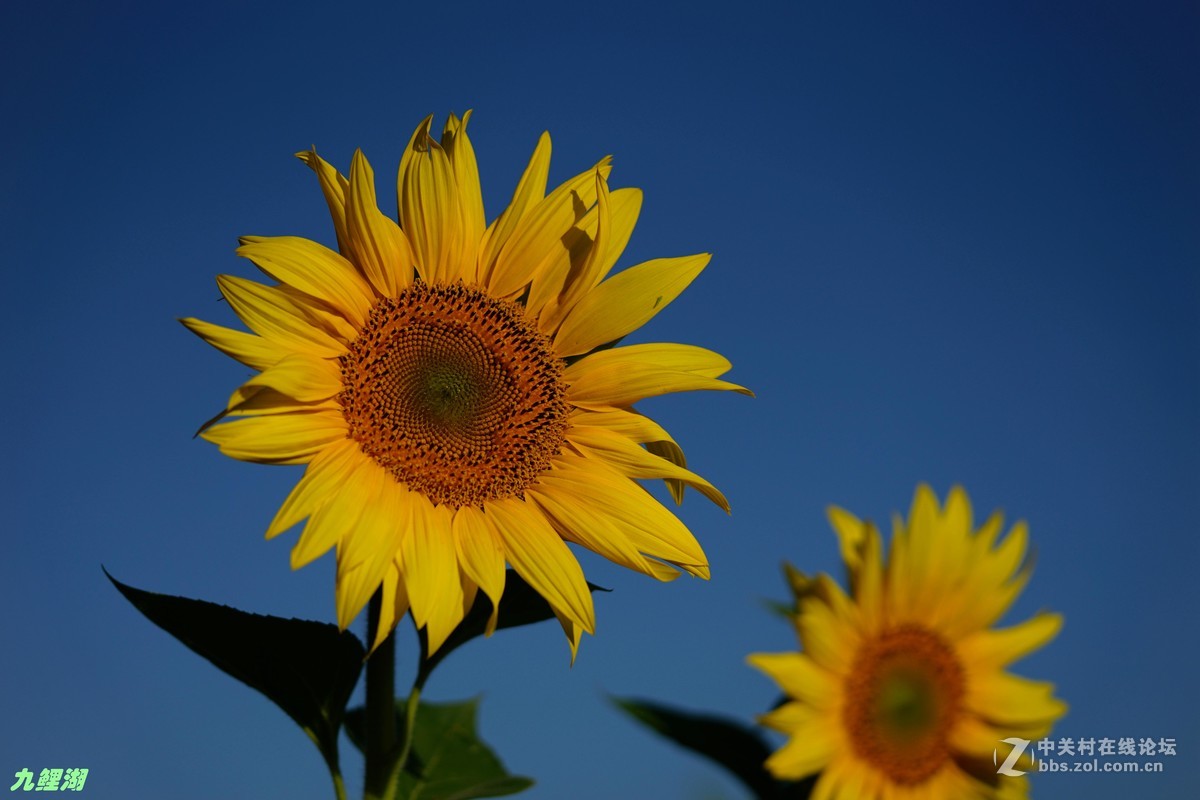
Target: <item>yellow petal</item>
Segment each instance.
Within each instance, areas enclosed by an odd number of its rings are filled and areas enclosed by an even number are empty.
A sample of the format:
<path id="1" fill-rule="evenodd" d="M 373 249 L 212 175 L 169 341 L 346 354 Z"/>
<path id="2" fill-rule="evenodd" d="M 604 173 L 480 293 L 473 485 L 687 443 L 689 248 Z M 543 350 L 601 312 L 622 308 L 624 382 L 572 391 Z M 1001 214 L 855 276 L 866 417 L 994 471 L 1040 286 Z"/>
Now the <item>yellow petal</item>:
<path id="1" fill-rule="evenodd" d="M 1042 647 L 1054 638 L 1061 629 L 1064 618 L 1058 614 L 1042 613 L 1026 621 L 1008 628 L 979 630 L 958 642 L 959 658 L 976 669 L 998 669 L 1017 660 Z"/>
<path id="2" fill-rule="evenodd" d="M 1021 571 L 1014 579 L 993 590 L 987 592 L 979 591 L 976 586 L 958 613 L 943 629 L 947 635 L 960 638 L 970 633 L 987 627 L 993 624 L 1004 615 L 1024 589 L 1031 575 L 1030 571 L 1026 569 Z"/>
<path id="3" fill-rule="evenodd" d="M 830 523 L 838 537 L 842 559 L 851 575 L 852 579 L 856 576 L 862 565 L 862 552 L 867 540 L 866 526 L 862 521 L 849 512 L 839 507 L 830 505 L 827 509 L 827 517 Z"/>
<path id="4" fill-rule="evenodd" d="M 879 531 L 873 523 L 868 523 L 866 527 L 866 541 L 862 550 L 862 565 L 854 585 L 854 590 L 866 632 L 870 632 L 882 630 L 889 625 L 890 615 L 885 598 L 883 555 L 882 539 Z"/>
<path id="5" fill-rule="evenodd" d="M 902 620 L 922 618 L 920 614 L 914 609 L 911 597 L 915 581 L 908 567 L 909 555 L 908 532 L 902 519 L 893 516 L 893 531 L 888 560 L 885 566 L 885 592 L 887 596 L 887 604 L 894 619 Z"/>
<path id="6" fill-rule="evenodd" d="M 1024 521 L 1017 521 L 1000 544 L 985 561 L 985 567 L 980 578 L 988 586 L 998 586 L 1012 579 L 1024 562 L 1028 540 L 1028 527 Z"/>
<path id="7" fill-rule="evenodd" d="M 692 345 L 672 343 L 645 343 L 604 350 L 590 355 L 576 362 L 568 372 L 568 376 L 573 376 L 589 367 L 595 367 L 614 362 L 634 361 L 647 363 L 665 369 L 696 374 L 704 377 L 717 378 L 729 371 L 732 366 L 728 359 L 713 351 Z"/>
<path id="8" fill-rule="evenodd" d="M 583 629 L 579 624 L 556 608 L 551 606 L 552 610 L 569 642 L 571 654 L 570 663 L 572 667 L 575 662 Z"/>
<path id="9" fill-rule="evenodd" d="M 832 764 L 820 772 L 808 800 L 840 800 L 853 796 L 842 792 L 843 780 L 841 776 L 843 771 L 838 769 L 839 761 L 835 758 Z M 783 767 L 772 763 L 769 758 L 765 765 L 775 774 L 774 769 Z"/>
<path id="10" fill-rule="evenodd" d="M 674 441 L 651 441 L 646 444 L 647 451 L 677 466 L 686 468 L 686 458 L 682 449 Z M 674 478 L 665 478 L 664 482 L 676 505 L 682 504 L 686 485 L 684 481 Z"/>
<path id="11" fill-rule="evenodd" d="M 201 437 L 218 445 L 225 455 L 242 460 L 274 464 L 305 464 L 328 445 L 346 438 L 347 430 L 344 418 L 337 412 L 313 412 L 315 413 L 259 416 L 223 423 L 202 432 Z"/>
<path id="12" fill-rule="evenodd" d="M 554 462 L 558 468 L 549 470 L 540 477 L 538 487 L 541 492 L 554 491 L 577 507 L 578 513 L 601 513 L 643 554 L 673 564 L 694 575 L 705 579 L 709 577 L 708 561 L 699 543 L 683 523 L 642 488 L 611 468 L 598 461 L 565 454 Z"/>
<path id="13" fill-rule="evenodd" d="M 475 153 L 466 131 L 472 112 L 467 110 L 460 122 L 453 113 L 448 118 L 442 137 L 442 146 L 450 162 L 456 183 L 461 217 L 464 249 L 462 255 L 463 280 L 473 283 L 479 279 L 475 267 L 477 259 L 477 249 L 485 231 L 486 222 L 479 175 Z"/>
<path id="14" fill-rule="evenodd" d="M 955 486 L 951 490 L 942 509 L 936 513 L 934 527 L 927 531 L 928 547 L 925 570 L 930 577 L 927 588 L 934 596 L 933 603 L 938 606 L 937 597 L 949 599 L 961 596 L 959 591 L 963 576 L 963 566 L 968 563 L 971 536 L 973 532 L 971 507 L 965 492 L 960 486 Z M 930 619 L 933 624 L 954 615 L 954 602 L 941 602 L 939 612 Z"/>
<path id="15" fill-rule="evenodd" d="M 1054 685 L 1002 672 L 972 674 L 963 699 L 964 706 L 984 719 L 999 723 L 1026 726 L 1041 725 L 1047 727 L 1066 712 L 1066 705 L 1053 696 Z"/>
<path id="16" fill-rule="evenodd" d="M 240 405 L 262 388 L 267 388 L 298 401 L 309 403 L 331 398 L 342 390 L 342 381 L 340 369 L 335 362 L 303 353 L 289 355 L 246 382 L 232 395 L 228 408 L 232 410 Z"/>
<path id="17" fill-rule="evenodd" d="M 345 478 L 325 501 L 319 505 L 309 518 L 301 535 L 291 553 L 291 569 L 300 569 L 323 555 L 340 542 L 351 532 L 368 500 L 368 485 L 359 478 L 373 466 L 367 459 L 357 458 L 351 460 Z"/>
<path id="18" fill-rule="evenodd" d="M 624 270 L 596 287 L 571 308 L 554 340 L 555 352 L 561 357 L 581 354 L 618 339 L 641 327 L 681 293 L 708 263 L 710 255 L 702 255 L 654 260 Z"/>
<path id="19" fill-rule="evenodd" d="M 403 532 L 400 550 L 405 581 L 414 619 L 418 626 L 426 629 L 430 653 L 435 653 L 462 618 L 462 590 L 453 533 L 451 512 L 444 506 L 434 506 L 421 494 L 413 492 L 407 494 L 410 524 L 409 529 Z"/>
<path id="20" fill-rule="evenodd" d="M 368 655 L 373 652 L 386 640 L 408 609 L 408 601 L 404 585 L 399 578 L 399 571 L 394 560 L 385 571 L 381 585 L 381 597 L 380 616 L 377 628 L 373 634 L 373 641 Z"/>
<path id="21" fill-rule="evenodd" d="M 837 699 L 840 691 L 835 678 L 831 673 L 819 666 L 809 657 L 800 653 L 757 653 L 747 656 L 747 662 L 773 679 L 787 695 L 798 700 L 803 700 L 808 707 L 824 709 L 831 706 Z"/>
<path id="22" fill-rule="evenodd" d="M 603 170 L 596 170 L 597 186 L 596 203 L 579 217 L 578 212 L 586 207 L 580 201 L 575 207 L 578 220 L 557 243 L 545 241 L 545 251 L 550 257 L 534 275 L 526 303 L 531 314 L 539 317 L 539 329 L 550 335 L 556 330 L 567 312 L 586 294 L 600 284 L 611 269 L 632 232 L 641 202 L 641 190 L 625 188 L 609 191 Z"/>
<path id="23" fill-rule="evenodd" d="M 962 486 L 957 485 L 952 487 L 943 506 L 941 523 L 946 530 L 958 533 L 973 531 L 973 515 L 969 498 Z"/>
<path id="24" fill-rule="evenodd" d="M 318 156 L 315 149 L 296 153 L 296 157 L 304 161 L 316 174 L 332 218 L 339 250 L 343 253 L 347 253 L 346 204 L 348 181 L 331 165 Z"/>
<path id="25" fill-rule="evenodd" d="M 478 595 L 479 588 L 461 569 L 461 561 L 460 564 L 460 579 L 463 601 L 462 606 L 461 617 L 464 619 L 473 607 Z"/>
<path id="26" fill-rule="evenodd" d="M 403 157 L 398 182 L 399 205 L 401 226 L 415 252 L 421 277 L 428 282 L 450 283 L 462 277 L 465 264 L 463 260 L 465 235 L 463 231 L 453 167 L 441 145 L 429 136 L 430 118 L 426 118 L 413 135 Z"/>
<path id="27" fill-rule="evenodd" d="M 603 428 L 593 428 L 577 425 L 569 429 L 567 436 L 569 441 L 587 455 L 593 455 L 600 458 L 626 476 L 637 479 L 668 478 L 681 481 L 695 488 L 715 504 L 728 513 L 730 508 L 725 496 L 709 482 L 695 473 L 649 452 L 627 438 Z"/>
<path id="28" fill-rule="evenodd" d="M 874 524 L 860 520 L 852 514 L 836 506 L 830 506 L 827 510 L 827 516 L 839 539 L 842 558 L 847 568 L 851 592 L 855 595 L 860 613 L 866 627 L 871 630 L 879 630 L 885 625 L 888 610 L 884 598 L 882 540 Z"/>
<path id="29" fill-rule="evenodd" d="M 225 417 L 266 415 L 271 414 L 305 413 L 319 411 L 340 412 L 341 406 L 335 397 L 317 401 L 301 401 L 270 388 L 255 387 L 250 393 L 209 423 L 201 428 L 205 430 Z M 231 401 L 236 400 L 240 395 L 240 391 Z"/>
<path id="30" fill-rule="evenodd" d="M 1001 512 L 997 511 L 992 513 L 976 533 L 972 540 L 971 545 L 970 557 L 973 562 L 984 559 L 989 556 L 999 535 L 1002 530 L 1004 518 Z"/>
<path id="31" fill-rule="evenodd" d="M 558 187 L 542 200 L 524 217 L 499 254 L 489 279 L 488 288 L 493 295 L 502 297 L 514 294 L 541 273 L 557 264 L 570 263 L 570 231 L 596 201 L 596 172 L 606 179 L 611 170 L 608 157 L 591 169 L 574 177 Z M 581 232 L 573 238 L 577 245 L 582 243 L 580 237 L 586 239 Z"/>
<path id="32" fill-rule="evenodd" d="M 394 559 L 398 544 L 399 534 L 397 523 L 399 493 L 408 491 L 396 483 L 386 471 L 372 463 L 361 472 L 360 478 L 366 485 L 365 500 L 358 522 L 339 543 L 335 593 L 339 626 L 343 629 L 347 628 L 380 586 L 389 567 L 394 568 Z"/>
<path id="33" fill-rule="evenodd" d="M 270 287 L 231 275 L 218 275 L 217 281 L 222 294 L 239 317 L 251 330 L 276 344 L 293 350 L 328 358 L 338 357 L 346 352 L 346 347 L 325 329 L 315 325 L 311 314 L 293 298 L 276 287 Z"/>
<path id="34" fill-rule="evenodd" d="M 821 715 L 801 703 L 789 703 L 759 718 L 760 723 L 770 728 L 788 733 L 789 738 L 785 745 L 770 756 L 765 765 L 774 776 L 787 780 L 798 780 L 819 771 L 827 765 L 834 755 L 837 741 L 827 733 L 828 726 Z"/>
<path id="35" fill-rule="evenodd" d="M 574 252 L 569 252 L 567 259 L 557 259 L 542 272 L 534 276 L 527 303 L 530 313 L 537 316 L 539 329 L 548 336 L 555 332 L 566 315 L 601 279 L 606 246 L 611 226 L 609 190 L 603 176 L 597 171 L 595 178 L 596 205 L 589 214 L 595 218 L 594 229 L 586 231 L 589 242 L 584 256 L 576 258 Z"/>
<path id="36" fill-rule="evenodd" d="M 597 189 L 597 203 L 585 212 L 557 243 L 545 242 L 550 257 L 533 277 L 526 302 L 529 313 L 538 317 L 539 329 L 552 336 L 566 315 L 582 297 L 597 286 L 610 271 L 618 254 L 613 243 L 614 237 L 622 237 L 621 249 L 632 230 L 620 230 L 622 224 L 631 226 L 636 220 L 636 210 L 640 203 L 640 191 L 626 188 L 609 191 L 600 171 L 596 173 Z M 583 208 L 581 203 L 576 210 Z"/>
<path id="37" fill-rule="evenodd" d="M 276 342 L 254 334 L 227 328 L 192 318 L 181 318 L 180 322 L 203 340 L 223 353 L 256 370 L 263 370 L 280 360 L 293 350 L 282 346 Z"/>
<path id="38" fill-rule="evenodd" d="M 805 703 L 792 700 L 784 702 L 769 712 L 757 715 L 756 719 L 763 726 L 781 733 L 788 734 L 801 727 L 806 727 L 819 720 L 820 716 L 814 708 Z M 746 659 L 753 666 L 757 666 L 754 662 L 757 657 L 774 654 L 753 654 Z"/>
<path id="39" fill-rule="evenodd" d="M 236 254 L 252 261 L 266 274 L 330 305 L 358 327 L 362 326 L 373 305 L 371 290 L 350 262 L 337 253 L 313 241 L 301 237 L 284 236 L 280 237 L 243 237 Z"/>
<path id="40" fill-rule="evenodd" d="M 953 606 L 954 614 L 948 616 L 944 628 L 948 634 L 959 636 L 986 628 L 1002 616 L 1021 592 L 1031 576 L 1032 564 L 1026 557 L 1028 530 L 1024 522 L 1017 522 L 996 550 L 982 549 L 978 540 L 994 541 L 993 527 L 989 524 L 977 534 L 964 552 L 963 563 L 968 565 L 963 573 L 959 593 L 962 600 Z"/>
<path id="41" fill-rule="evenodd" d="M 506 578 L 504 549 L 498 535 L 482 512 L 470 506 L 462 506 L 454 513 L 453 528 L 457 556 L 462 571 L 483 590 L 492 603 L 492 613 L 486 626 L 485 635 L 489 636 L 494 632 Z"/>
<path id="42" fill-rule="evenodd" d="M 791 739 L 769 757 L 765 765 L 772 775 L 783 780 L 799 780 L 817 772 L 828 762 L 831 750 L 828 740 L 817 737 L 797 737 Z M 857 794 L 847 794 L 843 797 L 865 797 Z"/>
<path id="43" fill-rule="evenodd" d="M 928 485 L 920 484 L 916 491 L 908 519 L 908 556 L 907 567 L 913 594 L 913 612 L 920 615 L 930 612 L 937 604 L 944 571 L 937 569 L 940 543 L 936 536 L 939 511 L 937 497 Z"/>
<path id="44" fill-rule="evenodd" d="M 974 755 L 986 755 L 990 757 L 1000 741 L 1008 735 L 1001 728 L 991 725 L 971 714 L 959 714 L 954 726 L 949 735 L 949 744 L 956 752 Z"/>
<path id="45" fill-rule="evenodd" d="M 632 410 L 620 409 L 606 409 L 599 412 L 577 407 L 571 414 L 571 424 L 605 428 L 634 442 L 646 444 L 647 451 L 677 466 L 686 468 L 687 462 L 683 451 L 662 427 L 644 415 Z M 685 485 L 683 481 L 672 478 L 663 479 L 673 499 L 677 505 L 682 503 Z"/>
<path id="46" fill-rule="evenodd" d="M 613 191 L 610 196 L 610 225 L 599 272 L 594 278 L 594 283 L 588 288 L 592 288 L 606 277 L 626 247 L 638 220 L 643 200 L 643 193 L 637 188 L 625 187 Z"/>
<path id="47" fill-rule="evenodd" d="M 409 610 L 408 591 L 403 579 L 402 559 L 397 551 L 396 557 L 388 571 L 384 572 L 382 588 L 383 592 L 383 602 L 379 610 L 379 625 L 374 636 L 374 643 L 371 647 L 372 652 L 388 638 L 388 634 L 395 630 L 396 622 L 402 620 Z"/>
<path id="48" fill-rule="evenodd" d="M 729 390 L 752 396 L 749 390 L 735 384 L 716 379 L 713 375 L 725 373 L 730 363 L 717 354 L 699 347 L 677 344 L 647 344 L 615 348 L 594 353 L 570 365 L 564 372 L 564 380 L 569 385 L 568 398 L 574 404 L 586 407 L 607 406 L 626 407 L 646 398 L 674 392 L 701 390 Z"/>
<path id="49" fill-rule="evenodd" d="M 580 545 L 606 558 L 614 563 L 661 580 L 672 580 L 679 575 L 679 571 L 645 558 L 610 518 L 579 502 L 571 494 L 544 483 L 527 491 L 527 495 L 544 513 L 560 536 L 566 540 Z"/>
<path id="50" fill-rule="evenodd" d="M 572 425 L 580 425 L 594 427 L 603 427 L 638 443 L 662 441 L 673 442 L 674 440 L 664 428 L 645 415 L 633 410 L 612 408 L 601 411 L 595 411 L 584 409 L 577 409 L 572 412 L 570 418 Z"/>
<path id="51" fill-rule="evenodd" d="M 433 116 L 431 113 L 421 121 L 411 136 L 402 154 L 397 175 L 397 191 L 398 207 L 403 188 L 403 181 L 411 169 L 411 162 L 418 157 L 423 150 L 424 144 L 428 139 Z"/>
<path id="52" fill-rule="evenodd" d="M 488 285 L 495 260 L 513 232 L 534 206 L 544 198 L 549 168 L 551 149 L 551 141 L 548 133 L 543 132 L 515 190 L 509 205 L 485 232 L 480 248 L 479 263 L 479 279 Z"/>
<path id="53" fill-rule="evenodd" d="M 508 561 L 521 576 L 558 611 L 590 633 L 594 633 L 595 621 L 593 604 L 582 569 L 566 545 L 542 515 L 533 510 L 522 500 L 510 498 L 487 504 L 485 512 L 504 544 Z"/>
<path id="54" fill-rule="evenodd" d="M 359 336 L 359 328 L 349 321 L 344 314 L 331 306 L 286 284 L 280 284 L 276 288 L 284 296 L 296 304 L 314 325 L 327 332 L 337 341 L 348 344 Z"/>
<path id="55" fill-rule="evenodd" d="M 368 562 L 381 562 L 375 565 L 380 579 L 385 564 L 393 562 L 397 551 L 400 527 L 398 521 L 402 502 L 407 499 L 408 489 L 397 483 L 391 474 L 372 459 L 365 458 L 354 479 L 363 486 L 359 524 L 338 544 L 338 569 L 346 572 Z"/>
<path id="56" fill-rule="evenodd" d="M 838 675 L 845 675 L 850 671 L 852 657 L 856 651 L 859 639 L 858 634 L 825 603 L 814 599 L 802 604 L 796 620 L 797 628 L 806 653 L 819 665 Z"/>
<path id="57" fill-rule="evenodd" d="M 348 235 L 347 244 L 349 254 L 378 293 L 390 297 L 395 297 L 413 281 L 415 256 L 408 240 L 397 224 L 378 209 L 373 170 L 360 150 L 356 150 L 353 158 L 347 196 L 346 222 Z"/>
<path id="58" fill-rule="evenodd" d="M 841 773 L 840 794 L 835 795 L 839 798 L 857 798 L 864 800 L 877 797 L 875 793 L 868 793 L 867 786 L 873 780 L 873 770 L 868 769 L 846 770 Z M 979 799 L 966 797 L 961 794 L 929 794 L 930 797 L 939 798 L 953 797 L 957 800 L 977 800 Z M 921 790 L 927 790 L 928 784 L 921 785 Z"/>
<path id="59" fill-rule="evenodd" d="M 829 761 L 833 754 L 833 746 L 827 736 L 810 735 L 808 729 L 803 731 L 790 739 L 778 750 L 769 757 L 765 765 L 770 772 L 778 778 L 785 780 L 799 780 L 814 774 L 821 770 Z M 864 800 L 876 797 L 872 795 L 849 792 L 842 797 Z M 814 732 L 819 734 L 821 729 L 814 727 Z"/>
<path id="60" fill-rule="evenodd" d="M 267 529 L 266 538 L 271 539 L 309 516 L 335 494 L 339 486 L 346 482 L 349 476 L 365 458 L 354 441 L 349 439 L 343 439 L 332 443 L 318 453 L 308 465 L 303 476 L 286 498 Z"/>

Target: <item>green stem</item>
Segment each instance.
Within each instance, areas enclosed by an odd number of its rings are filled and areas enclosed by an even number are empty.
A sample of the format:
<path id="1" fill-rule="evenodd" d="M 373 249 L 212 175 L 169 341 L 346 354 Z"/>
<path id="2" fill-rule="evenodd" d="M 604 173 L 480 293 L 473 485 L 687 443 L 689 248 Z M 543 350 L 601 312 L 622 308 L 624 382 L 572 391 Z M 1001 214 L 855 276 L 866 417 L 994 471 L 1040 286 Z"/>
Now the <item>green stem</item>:
<path id="1" fill-rule="evenodd" d="M 332 779 L 334 786 L 336 800 L 347 800 L 346 790 L 340 768 L 337 750 L 336 739 L 332 748 L 332 752 L 327 752 L 326 748 L 321 748 L 322 754 Z M 314 737 L 313 741 L 318 741 Z"/>
<path id="2" fill-rule="evenodd" d="M 398 783 L 399 776 L 405 767 L 413 745 L 416 718 L 422 686 L 418 683 L 414 683 L 407 700 L 405 712 L 405 722 L 402 742 L 399 753 L 392 766 L 392 771 L 388 781 L 393 793 L 388 795 L 384 800 L 394 800 L 394 791 Z"/>
<path id="3" fill-rule="evenodd" d="M 394 795 L 392 760 L 395 745 L 396 731 L 394 677 L 395 669 L 394 635 L 389 634 L 385 641 L 372 653 L 367 662 L 365 715 L 366 719 L 364 800 L 390 800 Z M 382 602 L 382 591 L 377 589 L 368 607 L 368 642 L 373 638 L 378 627 Z"/>

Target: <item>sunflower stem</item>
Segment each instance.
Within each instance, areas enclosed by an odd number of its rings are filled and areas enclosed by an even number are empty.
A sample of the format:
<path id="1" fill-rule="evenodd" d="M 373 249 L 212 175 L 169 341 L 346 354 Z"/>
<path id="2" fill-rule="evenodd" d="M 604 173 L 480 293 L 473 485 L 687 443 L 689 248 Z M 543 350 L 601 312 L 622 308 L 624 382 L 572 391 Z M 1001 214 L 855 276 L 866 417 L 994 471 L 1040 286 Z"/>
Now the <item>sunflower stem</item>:
<path id="1" fill-rule="evenodd" d="M 395 693 L 394 688 L 395 658 L 394 635 L 390 632 L 386 639 L 368 658 L 366 670 L 366 726 L 364 800 L 385 800 L 394 796 L 394 783 L 391 779 L 396 735 Z M 368 607 L 368 641 L 375 635 L 379 622 L 382 605 L 382 591 L 377 589 Z"/>
<path id="2" fill-rule="evenodd" d="M 327 751 L 326 748 L 321 747 L 321 752 L 331 776 L 335 793 L 336 800 L 347 800 L 346 792 L 343 777 L 341 773 L 337 752 L 336 742 L 332 752 Z"/>
<path id="3" fill-rule="evenodd" d="M 389 778 L 389 793 L 384 800 L 394 800 L 396 790 L 398 786 L 400 773 L 404 770 L 413 745 L 416 718 L 421 692 L 421 683 L 415 683 L 412 687 L 406 704 L 403 737 L 399 752 L 393 764 Z"/>
<path id="4" fill-rule="evenodd" d="M 344 782 L 340 772 L 334 772 L 332 775 L 334 785 L 336 800 L 347 800 Z"/>

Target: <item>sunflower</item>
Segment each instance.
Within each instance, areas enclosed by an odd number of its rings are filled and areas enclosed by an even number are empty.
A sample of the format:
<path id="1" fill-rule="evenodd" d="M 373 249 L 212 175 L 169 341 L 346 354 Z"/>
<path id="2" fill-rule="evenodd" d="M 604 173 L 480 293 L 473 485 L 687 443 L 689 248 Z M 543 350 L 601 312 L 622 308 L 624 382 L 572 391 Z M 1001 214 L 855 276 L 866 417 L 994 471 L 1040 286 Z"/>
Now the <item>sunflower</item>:
<path id="1" fill-rule="evenodd" d="M 820 772 L 812 798 L 957 800 L 1025 796 L 1025 780 L 999 776 L 992 761 L 1002 738 L 1040 739 L 1067 708 L 1053 696 L 1053 686 L 1008 674 L 1005 666 L 1049 642 L 1061 628 L 1061 616 L 1044 612 L 1010 628 L 991 628 L 1011 605 L 1029 579 L 1026 524 L 1018 522 L 997 545 L 1004 519 L 997 512 L 975 531 L 969 499 L 961 488 L 952 489 L 942 509 L 928 485 L 918 487 L 908 521 L 896 518 L 889 557 L 885 560 L 879 530 L 836 507 L 828 511 L 849 573 L 849 596 L 826 574 L 812 580 L 789 568 L 796 604 L 795 622 L 803 653 L 752 654 L 747 661 L 777 681 L 787 700 L 759 721 L 789 736 L 787 743 L 768 758 L 766 766 L 777 777 L 796 780 Z"/>
<path id="2" fill-rule="evenodd" d="M 667 343 L 609 347 L 669 304 L 707 266 L 709 254 L 651 260 L 610 275 L 634 228 L 643 198 L 637 189 L 608 189 L 609 158 L 546 193 L 551 139 L 543 133 L 507 208 L 487 226 L 474 151 L 466 132 L 469 114 L 449 117 L 439 142 L 430 135 L 431 116 L 418 125 L 403 154 L 398 175 L 398 224 L 378 209 L 372 167 L 357 150 L 347 178 L 312 151 L 297 154 L 315 173 L 333 219 L 338 251 L 302 237 L 244 237 L 238 250 L 274 282 L 267 285 L 227 274 L 216 279 L 223 295 L 250 333 L 183 318 L 189 330 L 258 373 L 241 385 L 203 436 L 232 458 L 268 464 L 308 464 L 267 529 L 269 539 L 307 520 L 290 556 L 297 569 L 336 547 L 336 604 L 339 626 L 347 627 L 377 589 L 383 588 L 376 647 L 407 612 L 427 634 L 431 653 L 443 643 L 482 589 L 493 605 L 488 634 L 494 629 L 508 564 L 547 600 L 567 633 L 574 657 L 582 631 L 594 632 L 594 609 L 583 573 L 567 542 L 665 582 L 684 572 L 708 578 L 706 555 L 688 529 L 635 481 L 663 478 L 677 503 L 690 485 L 728 512 L 722 493 L 686 467 L 682 451 L 662 427 L 632 407 L 643 398 L 688 390 L 748 390 L 718 378 L 731 367 L 728 359 L 701 347 Z"/>

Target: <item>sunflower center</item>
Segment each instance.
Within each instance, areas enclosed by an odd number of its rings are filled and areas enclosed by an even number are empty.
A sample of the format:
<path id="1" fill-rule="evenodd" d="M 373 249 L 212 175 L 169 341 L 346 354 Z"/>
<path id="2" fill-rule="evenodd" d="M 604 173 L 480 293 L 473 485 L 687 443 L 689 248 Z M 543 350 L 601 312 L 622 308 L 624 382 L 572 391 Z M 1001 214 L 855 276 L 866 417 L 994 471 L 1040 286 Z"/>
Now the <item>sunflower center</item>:
<path id="1" fill-rule="evenodd" d="M 861 645 L 846 683 L 846 703 L 843 713 L 852 744 L 857 754 L 883 772 L 896 783 L 907 785 L 919 784 L 934 774 L 950 755 L 948 741 L 950 731 L 959 715 L 964 686 L 963 669 L 954 651 L 937 635 L 921 627 L 909 625 L 891 630 Z"/>
<path id="2" fill-rule="evenodd" d="M 520 494 L 547 468 L 550 458 L 561 450 L 567 423 L 566 388 L 562 381 L 563 362 L 554 356 L 549 339 L 539 332 L 518 303 L 494 299 L 478 289 L 464 286 L 416 283 L 394 298 L 385 298 L 376 305 L 359 334 L 340 361 L 344 388 L 339 398 L 352 437 L 364 452 L 412 490 L 424 493 L 432 502 L 457 508 Z"/>

